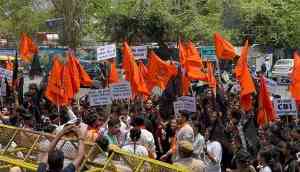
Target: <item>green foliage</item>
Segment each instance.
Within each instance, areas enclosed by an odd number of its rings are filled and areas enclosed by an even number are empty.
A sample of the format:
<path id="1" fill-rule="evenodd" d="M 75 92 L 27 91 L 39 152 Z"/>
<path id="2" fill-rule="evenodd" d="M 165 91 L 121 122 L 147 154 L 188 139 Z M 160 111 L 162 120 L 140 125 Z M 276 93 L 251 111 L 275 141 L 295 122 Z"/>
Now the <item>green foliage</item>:
<path id="1" fill-rule="evenodd" d="M 18 38 L 21 32 L 34 33 L 40 31 L 44 31 L 46 30 L 45 21 L 47 19 L 51 16 L 50 11 L 43 11 L 35 9 L 34 10 L 33 3 L 34 0 L 0 0 L 0 32 L 15 38 Z"/>

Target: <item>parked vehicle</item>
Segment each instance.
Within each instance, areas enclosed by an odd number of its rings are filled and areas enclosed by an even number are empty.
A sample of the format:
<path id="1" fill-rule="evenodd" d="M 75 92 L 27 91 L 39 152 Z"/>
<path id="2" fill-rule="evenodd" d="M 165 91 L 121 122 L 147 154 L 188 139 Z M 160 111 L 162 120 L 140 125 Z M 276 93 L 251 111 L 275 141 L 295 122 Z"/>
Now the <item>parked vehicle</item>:
<path id="1" fill-rule="evenodd" d="M 293 59 L 280 59 L 278 60 L 277 60 L 273 68 L 272 73 L 272 78 L 278 80 L 276 79 L 281 78 L 285 77 L 288 78 L 290 73 L 292 72 L 292 70 L 294 63 Z"/>

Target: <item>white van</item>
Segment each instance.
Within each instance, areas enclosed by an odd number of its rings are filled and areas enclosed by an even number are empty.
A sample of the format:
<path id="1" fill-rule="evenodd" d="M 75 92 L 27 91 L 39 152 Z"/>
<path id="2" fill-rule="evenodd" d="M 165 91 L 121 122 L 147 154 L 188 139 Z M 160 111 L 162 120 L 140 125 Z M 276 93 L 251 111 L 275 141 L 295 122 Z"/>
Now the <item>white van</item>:
<path id="1" fill-rule="evenodd" d="M 292 59 L 281 59 L 277 60 L 273 68 L 272 73 L 272 78 L 276 78 L 274 79 L 285 77 L 289 77 L 289 75 L 292 71 L 294 63 L 294 60 Z"/>

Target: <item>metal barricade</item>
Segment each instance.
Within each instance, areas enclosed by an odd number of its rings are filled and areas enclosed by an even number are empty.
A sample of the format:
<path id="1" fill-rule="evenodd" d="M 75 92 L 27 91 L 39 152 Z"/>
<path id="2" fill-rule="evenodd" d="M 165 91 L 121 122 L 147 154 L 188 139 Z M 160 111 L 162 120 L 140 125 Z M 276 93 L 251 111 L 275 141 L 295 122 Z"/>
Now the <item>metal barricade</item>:
<path id="1" fill-rule="evenodd" d="M 9 171 L 9 168 L 16 166 L 27 172 L 36 171 L 40 157 L 47 149 L 50 141 L 56 136 L 31 130 L 4 125 L 0 125 L 0 171 L 3 172 Z M 188 172 L 185 168 L 168 164 L 163 162 L 144 157 L 136 156 L 118 149 L 113 149 L 104 161 L 101 163 L 94 161 L 97 156 L 103 152 L 99 146 L 95 143 L 85 142 L 86 154 L 79 171 L 94 172 L 109 172 L 107 171 L 118 172 L 128 171 L 137 172 Z M 58 144 L 57 148 L 63 151 L 65 155 L 65 161 L 71 162 L 74 158 L 76 156 L 78 144 L 77 140 L 66 138 L 62 138 Z"/>

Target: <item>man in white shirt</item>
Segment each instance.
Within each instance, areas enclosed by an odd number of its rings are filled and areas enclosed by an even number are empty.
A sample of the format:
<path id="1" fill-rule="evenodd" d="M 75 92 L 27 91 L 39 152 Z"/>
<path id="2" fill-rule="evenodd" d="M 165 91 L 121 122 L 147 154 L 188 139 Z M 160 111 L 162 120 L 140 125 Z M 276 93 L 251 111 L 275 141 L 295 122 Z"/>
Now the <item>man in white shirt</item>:
<path id="1" fill-rule="evenodd" d="M 206 145 L 206 149 L 204 149 L 205 155 L 205 160 L 207 164 L 206 172 L 221 172 L 222 150 L 222 147 L 220 143 L 221 142 L 215 141 L 213 137 L 209 137 L 211 136 L 212 128 L 210 127 L 208 127 L 205 132 Z"/>

